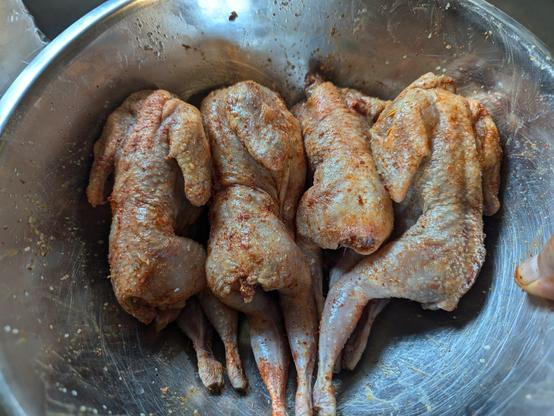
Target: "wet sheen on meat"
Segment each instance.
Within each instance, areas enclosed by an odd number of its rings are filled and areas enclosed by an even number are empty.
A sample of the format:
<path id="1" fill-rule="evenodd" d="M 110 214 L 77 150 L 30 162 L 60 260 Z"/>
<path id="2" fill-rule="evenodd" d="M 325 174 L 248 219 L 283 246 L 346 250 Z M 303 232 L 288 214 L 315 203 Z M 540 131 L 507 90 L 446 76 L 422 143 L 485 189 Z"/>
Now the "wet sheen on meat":
<path id="1" fill-rule="evenodd" d="M 381 100 L 369 98 L 352 89 L 340 89 L 331 83 L 322 81 L 319 77 L 313 76 L 306 90 L 307 100 L 295 106 L 294 111 L 302 126 L 305 149 L 310 166 L 314 175 L 313 184 L 303 195 L 298 208 L 297 219 L 297 230 L 300 235 L 312 241 L 322 248 L 333 249 L 340 247 L 349 247 L 362 254 L 369 254 L 375 251 L 389 235 L 393 227 L 393 215 L 392 204 L 376 170 L 371 153 L 368 134 L 370 124 L 386 104 Z M 364 111 L 367 117 L 361 117 L 357 109 Z"/>
<path id="2" fill-rule="evenodd" d="M 109 200 L 113 215 L 109 246 L 109 258 L 111 279 L 117 299 L 124 309 L 146 325 L 155 319 L 163 323 L 175 318 L 189 297 L 201 291 L 205 286 L 204 262 L 205 252 L 202 246 L 195 241 L 174 235 L 180 213 L 191 205 L 202 206 L 211 196 L 210 153 L 198 110 L 174 97 L 165 90 L 136 92 L 126 99 L 122 105 L 109 116 L 100 139 L 94 144 L 94 159 L 87 191 L 88 200 L 94 206 L 105 203 L 104 186 L 109 175 L 114 172 L 114 186 Z M 183 180 L 178 181 L 179 167 L 184 179 L 184 189 L 187 200 L 181 197 Z"/>
<path id="3" fill-rule="evenodd" d="M 320 329 L 318 374 L 314 392 L 314 405 L 321 415 L 333 415 L 337 411 L 332 381 L 332 373 L 335 362 L 361 316 L 366 304 L 375 299 L 404 298 L 419 302 L 429 309 L 454 310 L 460 299 L 472 285 L 483 263 L 485 256 L 483 225 L 483 214 L 492 216 L 499 208 L 498 192 L 501 151 L 497 129 L 485 108 L 478 102 L 456 95 L 453 81 L 449 77 L 426 74 L 406 88 L 397 98 L 384 109 L 371 131 L 371 145 L 377 168 L 394 202 L 404 201 L 410 189 L 422 212 L 419 218 L 402 236 L 359 262 L 332 287 L 326 300 Z"/>
<path id="4" fill-rule="evenodd" d="M 294 234 L 294 221 L 297 203 L 304 186 L 306 168 L 299 124 L 276 93 L 252 81 L 246 81 L 213 92 L 203 101 L 201 109 L 214 158 L 216 192 L 210 213 L 211 227 L 206 270 L 209 287 L 225 304 L 245 314 L 249 323 L 252 347 L 258 368 L 271 397 L 274 415 L 286 415 L 285 393 L 289 355 L 283 326 L 278 306 L 269 292 L 277 290 L 284 317 L 284 323 L 297 372 L 296 415 L 311 415 L 311 379 L 315 361 L 317 320 L 308 263 L 296 244 Z"/>
<path id="5" fill-rule="evenodd" d="M 197 354 L 200 379 L 211 390 L 219 390 L 223 384 L 223 369 L 211 352 L 211 329 L 196 299 L 190 297 L 197 294 L 211 321 L 224 342 L 229 376 L 234 387 L 243 391 L 247 385 L 237 347 L 237 314 L 217 300 L 205 287 L 205 250 L 201 245 L 190 239 L 175 235 L 184 233 L 200 214 L 200 206 L 207 202 L 211 194 L 211 169 L 209 145 L 203 129 L 200 112 L 194 107 L 176 98 L 166 90 L 136 92 L 129 97 L 109 116 L 101 137 L 94 145 L 94 159 L 87 190 L 88 201 L 94 206 L 105 203 L 105 184 L 108 176 L 114 173 L 114 187 L 109 199 L 113 216 L 110 238 L 109 255 L 111 279 L 117 299 L 126 311 L 145 324 L 155 321 L 159 330 L 179 316 L 179 325 L 191 339 Z"/>
<path id="6" fill-rule="evenodd" d="M 294 107 L 293 111 L 301 123 L 306 151 L 314 177 L 314 183 L 304 194 L 298 208 L 297 225 L 301 246 L 310 262 L 316 302 L 320 316 L 323 308 L 323 289 L 321 266 L 321 248 L 334 249 L 341 247 L 351 247 L 346 259 L 331 272 L 330 287 L 347 271 L 344 266 L 352 267 L 362 256 L 356 253 L 369 254 L 378 249 L 393 229 L 393 216 L 392 203 L 377 172 L 370 149 L 369 130 L 387 103 L 350 88 L 338 88 L 330 82 L 322 80 L 319 75 L 309 75 L 306 91 L 307 99 Z M 357 329 L 348 343 L 348 362 L 346 366 L 351 369 L 356 365 L 365 347 L 373 319 L 384 306 L 384 302 L 371 302 Z M 338 359 L 336 370 L 341 367 Z"/>

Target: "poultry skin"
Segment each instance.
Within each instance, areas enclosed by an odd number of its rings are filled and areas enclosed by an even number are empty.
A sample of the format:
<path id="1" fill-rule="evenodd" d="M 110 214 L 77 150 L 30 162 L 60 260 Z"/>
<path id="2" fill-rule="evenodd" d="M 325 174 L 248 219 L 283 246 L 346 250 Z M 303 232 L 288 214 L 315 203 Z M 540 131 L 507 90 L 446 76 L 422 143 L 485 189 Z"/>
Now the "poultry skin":
<path id="1" fill-rule="evenodd" d="M 397 203 L 404 200 L 410 189 L 421 210 L 418 220 L 402 236 L 361 261 L 332 287 L 326 300 L 320 329 L 318 374 L 314 390 L 314 406 L 321 415 L 333 415 L 336 411 L 336 401 L 332 384 L 333 366 L 369 301 L 376 299 L 405 298 L 422 303 L 425 308 L 452 311 L 473 283 L 485 258 L 483 223 L 482 215 L 493 215 L 500 207 L 498 197 L 500 164 L 502 153 L 497 129 L 485 108 L 479 102 L 456 95 L 454 83 L 450 78 L 429 73 L 414 82 L 384 109 L 371 131 L 371 146 L 377 168 L 392 199 Z"/>
<path id="2" fill-rule="evenodd" d="M 223 342 L 225 353 L 227 375 L 234 389 L 243 393 L 247 390 L 248 382 L 243 369 L 238 349 L 238 313 L 221 302 L 212 293 L 207 287 L 196 295 L 189 299 L 177 319 L 177 325 L 187 336 L 192 342 L 197 358 L 199 376 L 203 384 L 210 392 L 217 393 L 221 391 L 224 385 L 223 374 L 223 367 L 214 356 L 212 350 L 213 326 Z M 188 237 L 191 233 L 191 227 L 197 220 L 203 210 L 190 204 L 186 208 L 181 210 L 181 214 L 178 219 L 177 233 Z"/>
<path id="3" fill-rule="evenodd" d="M 310 262 L 315 297 L 319 317 L 322 312 L 324 300 L 321 266 L 321 248 L 350 247 L 351 251 L 341 263 L 331 271 L 329 286 L 334 285 L 345 271 L 346 264 L 350 269 L 362 256 L 356 253 L 370 254 L 382 244 L 392 231 L 394 218 L 391 201 L 378 175 L 370 149 L 369 130 L 387 103 L 350 88 L 339 88 L 315 74 L 308 74 L 307 79 L 306 100 L 293 107 L 293 112 L 301 123 L 307 156 L 314 178 L 313 186 L 303 195 L 298 210 L 297 223 L 300 245 Z M 348 360 L 346 366 L 350 369 L 354 368 L 364 351 L 372 320 L 386 304 L 382 301 L 376 301 L 369 304 L 362 320 L 345 349 Z M 338 359 L 336 370 L 341 368 Z"/>
<path id="4" fill-rule="evenodd" d="M 297 203 L 304 186 L 306 168 L 299 124 L 276 93 L 252 81 L 246 81 L 213 92 L 202 101 L 201 110 L 213 153 L 216 193 L 210 211 L 211 226 L 206 269 L 208 285 L 221 301 L 246 315 L 249 323 L 252 347 L 258 368 L 271 397 L 274 415 L 286 415 L 285 393 L 289 361 L 287 347 L 278 306 L 269 291 L 277 291 L 284 316 L 284 322 L 297 372 L 296 415 L 308 415 L 312 413 L 311 394 L 311 380 L 315 362 L 317 321 L 309 265 L 295 241 L 294 224 Z"/>
<path id="5" fill-rule="evenodd" d="M 109 259 L 112 284 L 117 298 L 124 310 L 146 325 L 155 319 L 162 325 L 175 318 L 188 298 L 205 288 L 204 266 L 206 253 L 201 245 L 192 240 L 176 236 L 175 231 L 180 211 L 187 208 L 188 202 L 196 206 L 204 205 L 211 196 L 210 152 L 198 110 L 174 97 L 166 90 L 136 92 L 129 97 L 109 116 L 100 139 L 94 144 L 94 158 L 86 194 L 91 205 L 96 206 L 105 203 L 104 188 L 108 176 L 114 172 L 114 186 L 109 200 L 113 216 L 109 242 Z M 178 170 L 176 160 L 183 174 L 186 199 L 179 197 L 181 190 L 177 188 Z"/>
<path id="6" fill-rule="evenodd" d="M 308 85 L 306 89 L 307 100 L 295 106 L 293 112 L 302 125 L 303 137 L 307 156 L 313 176 L 313 184 L 303 195 L 298 207 L 296 226 L 299 235 L 315 243 L 321 248 L 334 249 L 341 247 L 349 247 L 362 254 L 369 254 L 375 251 L 389 235 L 393 227 L 393 215 L 392 204 L 376 170 L 371 153 L 368 134 L 368 125 L 380 112 L 384 106 L 384 101 L 367 97 L 352 89 L 339 89 L 330 82 L 324 82 L 318 75 L 308 76 Z M 356 109 L 364 106 L 368 118 L 362 118 Z"/>
<path id="7" fill-rule="evenodd" d="M 204 133 L 200 111 L 164 90 L 147 90 L 132 94 L 108 118 L 100 138 L 94 145 L 94 158 L 87 190 L 87 198 L 93 207 L 105 203 L 105 184 L 109 176 L 114 173 L 114 187 L 109 199 L 113 216 L 110 235 L 109 256 L 111 279 L 116 297 L 124 310 L 146 325 L 155 320 L 158 331 L 176 318 L 188 299 L 198 293 L 202 304 L 209 305 L 209 314 L 225 344 L 229 376 L 235 388 L 244 389 L 247 384 L 238 355 L 236 329 L 238 316 L 234 312 L 218 301 L 205 288 L 205 250 L 201 245 L 190 239 L 175 235 L 175 231 L 182 231 L 196 220 L 200 212 L 199 207 L 207 202 L 211 194 L 211 159 L 209 145 Z M 221 366 L 206 349 L 207 336 L 211 330 L 196 301 L 181 313 L 179 323 L 186 331 L 197 351 L 200 377 L 209 389 L 216 390 L 221 387 L 223 378 Z"/>

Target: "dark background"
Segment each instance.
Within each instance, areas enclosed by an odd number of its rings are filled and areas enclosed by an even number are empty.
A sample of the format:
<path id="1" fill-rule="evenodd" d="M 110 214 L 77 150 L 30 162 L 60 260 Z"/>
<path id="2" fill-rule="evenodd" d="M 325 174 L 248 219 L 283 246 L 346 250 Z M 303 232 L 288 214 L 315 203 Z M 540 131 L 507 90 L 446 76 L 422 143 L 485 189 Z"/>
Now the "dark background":
<path id="1" fill-rule="evenodd" d="M 22 0 L 35 18 L 37 24 L 46 36 L 51 39 L 84 14 L 103 2 L 103 0 Z M 524 25 L 542 40 L 550 49 L 554 51 L 554 0 L 488 0 L 493 4 L 507 13 Z"/>

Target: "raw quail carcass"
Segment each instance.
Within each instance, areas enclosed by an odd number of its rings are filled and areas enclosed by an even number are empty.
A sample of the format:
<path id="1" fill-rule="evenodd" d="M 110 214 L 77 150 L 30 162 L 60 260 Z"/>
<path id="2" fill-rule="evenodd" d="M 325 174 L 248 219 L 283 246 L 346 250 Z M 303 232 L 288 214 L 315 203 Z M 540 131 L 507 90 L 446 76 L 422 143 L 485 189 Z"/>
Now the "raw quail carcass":
<path id="1" fill-rule="evenodd" d="M 286 414 L 285 393 L 289 355 L 278 306 L 269 292 L 277 291 L 284 318 L 284 323 L 297 372 L 296 415 L 307 415 L 312 413 L 311 394 L 312 374 L 315 362 L 317 321 L 309 265 L 295 241 L 294 224 L 297 203 L 304 186 L 306 168 L 299 124 L 276 93 L 252 81 L 246 81 L 212 92 L 202 103 L 201 109 L 214 158 L 216 192 L 210 214 L 211 226 L 206 270 L 209 287 L 225 304 L 245 314 L 249 323 L 252 348 L 261 375 L 271 397 L 274 416 Z"/>
<path id="2" fill-rule="evenodd" d="M 387 103 L 350 88 L 339 88 L 314 73 L 307 76 L 306 100 L 296 105 L 292 110 L 301 123 L 307 156 L 314 178 L 313 185 L 304 194 L 298 207 L 297 226 L 302 248 L 310 262 L 315 297 L 319 315 L 321 315 L 323 302 L 322 277 L 320 262 L 321 248 L 333 249 L 349 246 L 351 251 L 343 262 L 332 270 L 329 286 L 335 284 L 346 270 L 354 265 L 362 256 L 356 253 L 370 254 L 380 247 L 393 229 L 393 216 L 392 203 L 377 172 L 370 149 L 369 130 Z M 380 301 L 369 304 L 363 318 L 348 344 L 345 365 L 352 370 L 364 351 L 372 321 L 386 303 Z M 337 362 L 337 370 L 342 366 Z"/>
<path id="3" fill-rule="evenodd" d="M 315 243 L 321 248 L 334 249 L 341 247 L 349 247 L 362 254 L 369 254 L 375 251 L 389 235 L 393 227 L 393 213 L 391 201 L 378 175 L 371 153 L 369 138 L 370 120 L 378 115 L 385 105 L 383 101 L 367 97 L 352 89 L 339 89 L 330 82 L 326 82 L 313 75 L 306 90 L 307 99 L 293 108 L 294 113 L 302 125 L 304 143 L 309 164 L 314 176 L 312 186 L 304 193 L 298 206 L 297 229 L 299 234 Z M 368 117 L 361 117 L 362 110 Z"/>
<path id="4" fill-rule="evenodd" d="M 156 319 L 160 327 L 176 318 L 188 298 L 205 288 L 205 249 L 193 240 L 177 236 L 175 232 L 182 211 L 191 205 L 200 206 L 207 202 L 211 194 L 210 153 L 198 110 L 163 90 L 137 92 L 126 99 L 108 118 L 101 137 L 94 145 L 94 159 L 87 190 L 88 200 L 94 207 L 105 202 L 104 189 L 108 176 L 114 172 L 114 187 L 109 199 L 113 215 L 109 243 L 109 257 L 111 280 L 117 299 L 126 312 L 146 324 Z M 179 168 L 182 173 L 186 198 L 182 197 L 182 180 L 178 180 Z"/>
<path id="5" fill-rule="evenodd" d="M 410 188 L 422 211 L 416 223 L 399 238 L 383 247 L 377 252 L 365 258 L 332 287 L 326 300 L 320 329 L 318 374 L 314 392 L 314 405 L 321 415 L 335 415 L 336 405 L 332 381 L 332 373 L 335 362 L 369 301 L 376 299 L 404 298 L 419 302 L 429 309 L 453 310 L 460 299 L 472 285 L 483 263 L 485 256 L 483 225 L 483 215 L 493 215 L 500 207 L 498 196 L 500 162 L 502 153 L 497 129 L 485 108 L 478 102 L 457 95 L 453 81 L 449 77 L 426 74 L 406 88 L 397 98 L 384 109 L 371 131 L 371 145 L 377 168 L 394 202 L 403 202 Z"/>
<path id="6" fill-rule="evenodd" d="M 225 343 L 229 376 L 234 387 L 243 390 L 247 384 L 237 350 L 237 315 L 210 294 L 205 285 L 205 249 L 191 239 L 179 236 L 195 221 L 200 213 L 200 206 L 207 202 L 211 194 L 211 161 L 209 145 L 203 129 L 200 112 L 194 107 L 178 99 L 167 91 L 139 91 L 126 99 L 108 118 L 101 137 L 94 145 L 94 159 L 87 191 L 88 200 L 94 207 L 105 202 L 104 189 L 108 176 L 114 172 L 114 187 L 109 199 L 113 216 L 110 238 L 109 257 L 112 284 L 118 301 L 127 312 L 145 324 L 155 321 L 158 331 L 180 315 L 179 324 L 192 340 L 197 353 L 200 377 L 209 390 L 219 390 L 223 384 L 223 368 L 211 355 L 211 329 L 197 301 L 192 296 L 198 293 L 202 304 L 209 308 L 207 314 Z M 180 311 L 188 300 L 185 310 Z"/>

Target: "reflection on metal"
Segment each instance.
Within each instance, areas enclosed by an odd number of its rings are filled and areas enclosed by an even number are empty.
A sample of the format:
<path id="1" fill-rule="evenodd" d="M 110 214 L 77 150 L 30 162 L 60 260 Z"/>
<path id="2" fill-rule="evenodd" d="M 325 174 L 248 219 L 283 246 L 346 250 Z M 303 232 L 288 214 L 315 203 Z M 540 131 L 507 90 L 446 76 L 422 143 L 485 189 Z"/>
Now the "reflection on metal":
<path id="1" fill-rule="evenodd" d="M 416 304 L 394 301 L 376 321 L 368 349 L 357 369 L 338 376 L 339 408 L 344 415 L 429 413 L 439 415 L 480 414 L 548 414 L 554 410 L 554 316 L 552 304 L 527 297 L 513 282 L 514 265 L 538 249 L 554 230 L 551 213 L 554 202 L 554 72 L 551 59 L 534 38 L 510 19 L 481 1 L 381 0 L 319 2 L 315 0 L 299 2 L 247 1 L 243 10 L 230 1 L 208 16 L 201 0 L 133 1 L 110 1 L 78 22 L 41 52 L 0 101 L 0 336 L 1 401 L 16 415 L 18 406 L 28 414 L 121 413 L 188 414 L 197 409 L 203 414 L 255 415 L 268 413 L 268 398 L 256 371 L 244 326 L 240 341 L 251 389 L 243 398 L 227 387 L 221 396 L 211 396 L 201 387 L 190 342 L 173 327 L 157 335 L 152 328 L 142 326 L 120 311 L 112 294 L 106 262 L 109 209 L 92 210 L 85 201 L 84 188 L 91 160 L 91 147 L 107 114 L 130 92 L 153 85 L 174 91 L 187 100 L 214 87 L 250 77 L 280 91 L 291 105 L 301 97 L 304 76 L 310 64 L 319 60 L 338 84 L 352 86 L 382 97 L 392 97 L 404 86 L 426 71 L 447 72 L 457 79 L 462 93 L 481 97 L 493 113 L 502 133 L 505 152 L 501 212 L 486 222 L 488 259 L 476 284 L 454 313 L 424 311 Z M 239 18 L 227 20 L 233 9 Z"/>

